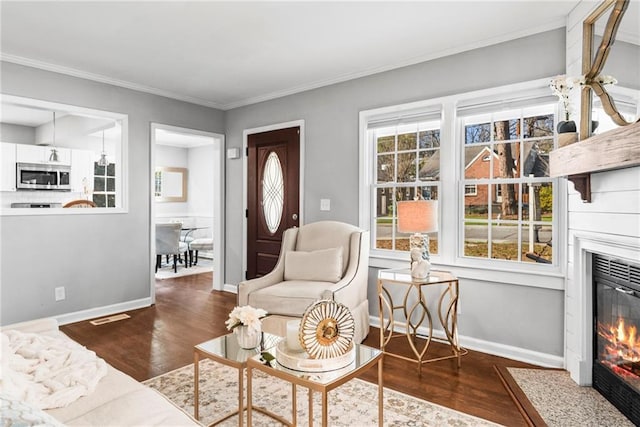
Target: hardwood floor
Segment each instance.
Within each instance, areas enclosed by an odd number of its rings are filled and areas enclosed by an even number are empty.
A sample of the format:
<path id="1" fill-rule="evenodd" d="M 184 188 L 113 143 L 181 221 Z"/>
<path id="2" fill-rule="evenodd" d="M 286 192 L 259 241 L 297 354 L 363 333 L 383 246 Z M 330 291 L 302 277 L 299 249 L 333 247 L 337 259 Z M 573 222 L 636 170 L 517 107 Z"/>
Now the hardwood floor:
<path id="1" fill-rule="evenodd" d="M 77 341 L 95 352 L 113 366 L 140 381 L 168 372 L 193 362 L 193 345 L 227 333 L 224 322 L 236 302 L 235 294 L 210 290 L 212 281 L 212 273 L 203 274 L 163 280 L 156 283 L 156 303 L 153 307 L 126 312 L 132 318 L 98 326 L 91 325 L 88 321 L 62 326 L 61 330 Z M 526 426 L 524 420 L 502 384 L 494 366 L 533 367 L 532 365 L 473 351 L 462 358 L 462 367 L 457 369 L 454 361 L 441 361 L 424 365 L 421 378 L 417 374 L 417 365 L 394 357 L 385 357 L 384 368 L 384 385 L 389 388 L 504 425 L 513 426 Z M 379 347 L 379 329 L 372 328 L 364 343 L 373 347 Z M 444 344 L 435 343 L 430 349 L 430 354 L 446 355 L 451 353 Z M 400 352 L 409 352 L 409 347 L 404 340 L 393 340 L 394 350 Z M 361 378 L 371 381 L 376 381 L 376 370 L 370 370 Z"/>

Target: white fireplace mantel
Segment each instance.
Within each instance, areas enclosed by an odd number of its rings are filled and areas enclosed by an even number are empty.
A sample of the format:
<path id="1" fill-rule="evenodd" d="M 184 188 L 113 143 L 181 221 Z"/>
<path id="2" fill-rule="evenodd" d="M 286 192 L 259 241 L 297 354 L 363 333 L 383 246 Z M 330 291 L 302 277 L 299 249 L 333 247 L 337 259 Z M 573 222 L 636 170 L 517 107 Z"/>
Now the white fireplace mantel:
<path id="1" fill-rule="evenodd" d="M 573 267 L 568 276 L 565 302 L 567 351 L 565 357 L 566 368 L 569 372 L 572 379 L 582 386 L 589 386 L 592 382 L 592 365 L 593 361 L 592 348 L 592 333 L 593 315 L 592 308 L 593 288 L 591 254 L 596 253 L 622 259 L 636 263 L 640 262 L 640 238 L 591 232 L 581 232 L 572 234 L 573 250 Z"/>

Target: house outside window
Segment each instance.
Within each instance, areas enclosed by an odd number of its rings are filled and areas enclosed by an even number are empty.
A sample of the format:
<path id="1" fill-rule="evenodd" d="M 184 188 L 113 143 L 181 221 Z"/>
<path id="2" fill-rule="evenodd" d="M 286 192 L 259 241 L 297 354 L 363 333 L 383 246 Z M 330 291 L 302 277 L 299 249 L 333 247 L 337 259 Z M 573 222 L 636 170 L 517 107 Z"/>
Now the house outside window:
<path id="1" fill-rule="evenodd" d="M 534 262 L 525 255 L 531 253 L 540 255 L 545 259 L 552 261 L 551 237 L 553 230 L 553 206 L 552 202 L 554 181 L 549 175 L 549 154 L 554 147 L 555 104 L 547 104 L 461 117 L 464 170 L 463 183 L 465 188 L 463 226 L 463 255 L 467 257 L 496 259 L 521 262 Z M 477 190 L 475 197 L 468 197 L 466 187 L 474 184 Z"/>
<path id="2" fill-rule="evenodd" d="M 387 118 L 371 123 L 367 133 L 367 139 L 374 149 L 375 165 L 372 204 L 372 229 L 374 229 L 373 249 L 383 251 L 408 251 L 410 234 L 397 232 L 396 202 L 418 198 L 437 201 L 439 192 L 440 166 L 440 125 L 439 112 L 432 112 L 427 116 L 421 114 L 412 118 Z M 437 232 L 430 234 L 430 253 L 438 254 L 438 241 Z"/>

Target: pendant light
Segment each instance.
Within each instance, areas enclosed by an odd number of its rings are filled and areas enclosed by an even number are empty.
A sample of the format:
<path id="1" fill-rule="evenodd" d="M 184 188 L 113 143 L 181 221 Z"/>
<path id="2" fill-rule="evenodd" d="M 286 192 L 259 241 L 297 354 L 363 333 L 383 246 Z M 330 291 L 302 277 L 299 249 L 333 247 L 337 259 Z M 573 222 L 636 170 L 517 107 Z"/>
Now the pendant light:
<path id="1" fill-rule="evenodd" d="M 106 156 L 105 147 L 105 141 L 104 143 L 105 133 L 103 129 L 102 134 L 102 150 L 99 161 L 98 162 L 98 166 L 104 167 L 108 166 L 108 161 Z"/>
<path id="2" fill-rule="evenodd" d="M 59 159 L 57 150 L 55 144 L 55 138 L 56 118 L 56 114 L 54 110 L 53 115 L 53 148 L 51 149 L 51 153 L 49 157 L 49 162 L 59 162 Z"/>

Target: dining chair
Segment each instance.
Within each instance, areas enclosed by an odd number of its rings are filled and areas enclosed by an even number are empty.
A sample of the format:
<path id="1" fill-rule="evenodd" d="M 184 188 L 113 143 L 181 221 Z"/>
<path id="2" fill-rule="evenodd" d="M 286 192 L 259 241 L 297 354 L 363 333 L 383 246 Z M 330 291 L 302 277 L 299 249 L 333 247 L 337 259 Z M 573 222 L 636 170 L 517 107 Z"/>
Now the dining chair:
<path id="1" fill-rule="evenodd" d="M 196 238 L 189 242 L 189 257 L 190 265 L 197 265 L 198 259 L 198 254 L 200 250 L 207 251 L 213 251 L 213 238 Z M 193 253 L 195 250 L 195 262 Z"/>
<path id="2" fill-rule="evenodd" d="M 174 272 L 177 273 L 177 263 L 178 255 L 184 254 L 185 260 L 185 267 L 188 267 L 187 259 L 188 247 L 187 243 L 180 241 L 181 225 L 180 223 L 169 223 L 165 224 L 156 224 L 156 272 L 161 267 L 162 257 L 164 255 L 173 255 L 173 264 Z"/>
<path id="3" fill-rule="evenodd" d="M 96 205 L 93 201 L 84 199 L 76 199 L 78 200 L 73 200 L 63 205 L 63 208 L 94 208 L 97 206 Z"/>

